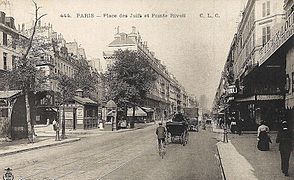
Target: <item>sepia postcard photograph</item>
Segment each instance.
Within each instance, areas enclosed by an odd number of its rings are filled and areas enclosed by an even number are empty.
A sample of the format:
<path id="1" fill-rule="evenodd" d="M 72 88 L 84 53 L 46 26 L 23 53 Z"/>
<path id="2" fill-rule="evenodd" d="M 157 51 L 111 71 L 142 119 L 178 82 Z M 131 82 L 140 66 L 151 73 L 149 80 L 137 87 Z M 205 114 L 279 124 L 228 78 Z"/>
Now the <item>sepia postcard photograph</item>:
<path id="1" fill-rule="evenodd" d="M 294 0 L 0 0 L 0 179 L 7 180 L 283 180 L 294 179 L 294 157 L 293 153 L 294 135 Z"/>

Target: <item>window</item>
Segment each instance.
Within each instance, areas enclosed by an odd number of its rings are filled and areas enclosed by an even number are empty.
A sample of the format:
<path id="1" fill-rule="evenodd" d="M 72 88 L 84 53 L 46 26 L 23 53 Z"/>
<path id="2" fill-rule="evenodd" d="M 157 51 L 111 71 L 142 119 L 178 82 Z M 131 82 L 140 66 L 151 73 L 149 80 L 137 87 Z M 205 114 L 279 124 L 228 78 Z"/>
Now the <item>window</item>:
<path id="1" fill-rule="evenodd" d="M 266 35 L 267 37 L 267 41 L 269 41 L 271 37 L 270 34 L 270 26 L 267 26 L 266 30 L 267 28 L 266 32 L 267 30 Z"/>
<path id="2" fill-rule="evenodd" d="M 6 70 L 7 70 L 7 53 L 3 53 L 3 69 Z"/>
<path id="3" fill-rule="evenodd" d="M 266 3 L 263 3 L 262 6 L 262 17 L 265 17 L 266 15 Z"/>
<path id="4" fill-rule="evenodd" d="M 269 16 L 270 14 L 270 1 L 266 1 L 268 2 L 262 4 L 262 17 Z"/>
<path id="5" fill-rule="evenodd" d="M 12 48 L 15 49 L 16 49 L 16 40 L 17 42 L 16 38 L 13 38 L 12 41 Z"/>
<path id="6" fill-rule="evenodd" d="M 7 46 L 7 34 L 3 32 L 3 45 Z"/>
<path id="7" fill-rule="evenodd" d="M 14 70 L 16 67 L 16 56 L 12 55 L 12 66 Z"/>
<path id="8" fill-rule="evenodd" d="M 267 1 L 267 9 L 266 14 L 267 16 L 270 15 L 270 1 Z"/>
<path id="9" fill-rule="evenodd" d="M 270 26 L 266 26 L 268 27 L 263 27 L 262 30 L 262 44 L 264 45 L 269 41 L 271 37 L 270 32 Z"/>

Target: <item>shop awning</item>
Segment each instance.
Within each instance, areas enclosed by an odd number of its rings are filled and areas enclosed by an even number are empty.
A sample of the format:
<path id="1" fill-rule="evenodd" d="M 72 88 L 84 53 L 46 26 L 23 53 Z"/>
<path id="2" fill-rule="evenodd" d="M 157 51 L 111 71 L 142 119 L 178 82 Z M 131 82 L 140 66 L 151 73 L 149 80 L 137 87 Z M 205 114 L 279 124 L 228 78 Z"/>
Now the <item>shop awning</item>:
<path id="1" fill-rule="evenodd" d="M 154 112 L 154 109 L 153 108 L 145 107 L 141 107 L 144 111 L 148 113 L 149 112 Z"/>
<path id="2" fill-rule="evenodd" d="M 254 101 L 261 101 L 276 100 L 282 100 L 284 99 L 283 95 L 255 95 L 253 96 L 242 98 L 235 99 L 235 102 L 239 102 Z"/>
<path id="3" fill-rule="evenodd" d="M 257 95 L 256 98 L 256 100 L 283 100 L 284 99 L 283 95 Z"/>
<path id="4" fill-rule="evenodd" d="M 236 97 L 235 102 L 240 102 L 253 101 L 255 100 L 255 96 L 250 96 L 248 97 L 241 98 L 237 98 Z"/>
<path id="5" fill-rule="evenodd" d="M 141 109 L 143 108 L 137 107 L 135 109 L 135 116 L 139 117 L 146 116 L 147 116 L 147 113 L 143 110 Z M 128 108 L 127 115 L 128 116 L 133 116 L 133 108 Z"/>
<path id="6" fill-rule="evenodd" d="M 5 99 L 10 98 L 14 96 L 19 95 L 21 92 L 21 90 L 12 90 L 10 91 L 0 91 L 0 99 Z"/>

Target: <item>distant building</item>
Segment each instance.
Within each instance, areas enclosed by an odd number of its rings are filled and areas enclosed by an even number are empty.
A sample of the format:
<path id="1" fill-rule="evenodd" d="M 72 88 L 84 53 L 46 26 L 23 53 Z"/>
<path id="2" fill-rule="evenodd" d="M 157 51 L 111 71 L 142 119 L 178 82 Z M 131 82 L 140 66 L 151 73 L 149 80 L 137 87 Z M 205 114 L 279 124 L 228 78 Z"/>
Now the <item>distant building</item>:
<path id="1" fill-rule="evenodd" d="M 154 56 L 154 52 L 150 51 L 146 41 L 142 41 L 140 33 L 136 31 L 136 29 L 133 25 L 132 32 L 128 34 L 123 32 L 119 32 L 119 27 L 116 28 L 116 33 L 114 36 L 114 40 L 107 46 L 107 50 L 103 52 L 104 59 L 105 59 L 107 64 L 107 68 L 111 67 L 113 63 L 114 59 L 113 55 L 114 51 L 121 49 L 122 50 L 133 50 L 138 52 L 142 55 L 148 58 L 148 62 L 150 62 L 150 67 L 158 74 L 158 78 L 154 84 L 154 87 L 151 91 L 147 96 L 148 98 L 145 103 L 144 106 L 155 108 L 156 119 L 167 118 L 171 114 L 178 111 L 181 111 L 182 107 L 187 106 L 188 99 L 187 94 L 185 90 L 178 82 L 168 71 L 166 67 L 161 62 L 161 61 Z"/>
<path id="2" fill-rule="evenodd" d="M 14 18 L 12 17 L 6 17 L 6 15 L 4 12 L 0 11 L 0 61 L 0 70 L 11 70 L 15 65 L 15 60 L 21 56 L 23 51 L 24 51 L 24 47 L 20 46 L 20 42 L 24 40 L 28 40 L 28 38 L 17 31 L 15 27 Z"/>
<path id="3" fill-rule="evenodd" d="M 33 48 L 37 55 L 34 59 L 37 59 L 36 64 L 36 68 L 42 70 L 46 76 L 57 77 L 61 77 L 63 74 L 73 79 L 81 64 L 87 61 L 85 51 L 83 48 L 79 47 L 77 42 L 68 42 L 64 39 L 62 34 L 58 33 L 53 30 L 52 24 L 43 24 L 39 21 L 38 25 L 36 28 L 36 32 L 33 43 Z M 48 118 L 51 121 L 57 117 L 57 111 L 61 100 L 59 94 L 60 90 L 58 86 L 58 80 L 50 78 L 42 86 L 40 90 L 36 95 L 35 103 L 36 105 L 36 123 L 46 123 Z M 32 32 L 32 29 L 22 29 L 21 33 L 29 37 Z"/>
<path id="4" fill-rule="evenodd" d="M 103 71 L 102 69 L 101 60 L 98 58 L 91 58 L 93 59 L 88 59 L 88 63 L 92 68 L 96 69 L 99 73 Z"/>

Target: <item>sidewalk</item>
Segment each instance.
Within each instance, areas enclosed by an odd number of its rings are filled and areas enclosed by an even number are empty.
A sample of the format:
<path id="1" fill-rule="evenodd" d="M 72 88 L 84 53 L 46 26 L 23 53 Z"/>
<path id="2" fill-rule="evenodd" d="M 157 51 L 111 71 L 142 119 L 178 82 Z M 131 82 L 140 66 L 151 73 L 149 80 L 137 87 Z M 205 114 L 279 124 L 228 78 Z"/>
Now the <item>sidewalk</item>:
<path id="1" fill-rule="evenodd" d="M 136 124 L 134 129 L 123 129 L 116 131 L 104 131 L 99 129 L 95 129 L 85 130 L 81 129 L 75 130 L 71 130 L 67 129 L 66 132 L 66 139 L 59 141 L 55 141 L 55 133 L 53 129 L 52 125 L 37 125 L 35 128 L 37 136 L 36 141 L 35 143 L 28 143 L 28 141 L 25 137 L 25 139 L 16 140 L 11 142 L 0 141 L 0 157 L 21 152 L 47 147 L 59 145 L 61 144 L 79 141 L 82 136 L 85 135 L 96 135 L 106 133 L 120 133 L 142 129 L 146 127 L 154 125 L 154 123 L 147 123 L 145 124 Z"/>
<path id="2" fill-rule="evenodd" d="M 54 146 L 67 143 L 78 141 L 80 140 L 80 138 L 74 137 L 70 137 L 66 139 L 59 141 L 55 141 L 55 138 L 53 137 L 38 137 L 35 143 L 28 143 L 28 140 L 26 139 L 16 140 L 12 142 L 0 142 L 0 157 L 21 152 L 37 149 L 41 149 L 39 148 Z"/>
<path id="3" fill-rule="evenodd" d="M 94 134 L 113 133 L 120 133 L 130 131 L 132 131 L 145 128 L 146 127 L 154 125 L 153 121 L 152 123 L 139 123 L 135 124 L 135 128 L 131 129 L 121 129 L 113 131 L 109 131 L 102 129 L 96 128 L 90 129 L 84 130 L 86 129 L 78 129 L 74 130 L 70 129 L 66 129 L 66 130 L 65 134 L 70 135 L 87 135 Z M 39 125 L 35 126 L 36 128 L 36 132 L 39 137 L 39 135 L 44 136 L 55 136 L 55 133 L 51 124 L 47 126 L 45 125 Z M 60 132 L 61 134 L 61 131 Z"/>
<path id="4" fill-rule="evenodd" d="M 275 132 L 270 134 L 271 138 L 273 142 L 270 146 L 270 151 L 260 151 L 256 148 L 257 144 L 256 134 L 244 134 L 240 135 L 234 134 L 228 134 L 229 142 L 225 143 L 221 142 L 223 135 L 221 134 L 217 135 L 220 142 L 217 143 L 217 147 L 224 176 L 226 180 L 236 180 L 234 179 L 243 180 L 273 180 L 294 179 L 294 154 L 292 153 L 290 160 L 289 177 L 285 177 L 280 168 L 280 154 L 278 150 L 278 144 L 275 142 L 277 134 Z M 214 131 L 217 132 L 218 130 Z"/>

